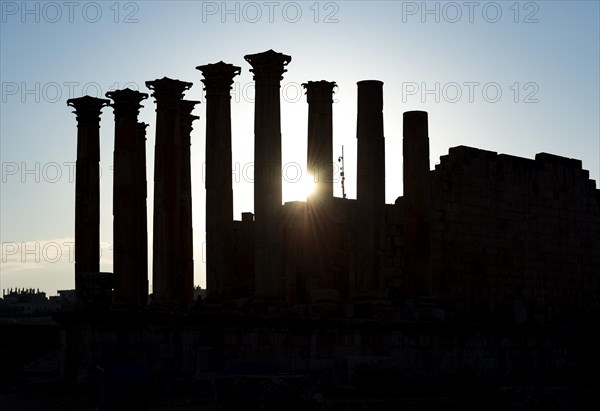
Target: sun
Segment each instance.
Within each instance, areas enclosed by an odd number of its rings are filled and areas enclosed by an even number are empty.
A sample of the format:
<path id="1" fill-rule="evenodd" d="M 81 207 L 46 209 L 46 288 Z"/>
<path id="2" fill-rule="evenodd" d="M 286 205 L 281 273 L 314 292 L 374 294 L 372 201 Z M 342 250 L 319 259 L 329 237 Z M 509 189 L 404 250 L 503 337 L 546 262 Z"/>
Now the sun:
<path id="1" fill-rule="evenodd" d="M 286 196 L 291 200 L 302 201 L 306 201 L 309 196 L 314 193 L 316 186 L 311 176 L 307 176 L 301 178 L 296 181 L 288 181 L 285 188 Z"/>
<path id="2" fill-rule="evenodd" d="M 304 198 L 308 198 L 311 194 L 315 193 L 316 185 L 312 178 L 306 178 L 301 181 L 301 186 L 300 190 L 303 197 Z"/>

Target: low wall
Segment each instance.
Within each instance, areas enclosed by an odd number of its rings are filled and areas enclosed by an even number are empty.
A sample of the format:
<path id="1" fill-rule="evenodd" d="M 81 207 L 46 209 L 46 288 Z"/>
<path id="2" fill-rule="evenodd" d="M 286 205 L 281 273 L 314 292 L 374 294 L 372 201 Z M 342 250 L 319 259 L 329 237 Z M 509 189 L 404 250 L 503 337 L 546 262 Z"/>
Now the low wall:
<path id="1" fill-rule="evenodd" d="M 131 363 L 145 367 L 158 382 L 181 378 L 194 380 L 215 378 L 228 373 L 235 365 L 240 363 L 269 364 L 294 374 L 315 374 L 332 383 L 360 387 L 393 388 L 405 384 L 434 381 L 482 380 L 527 383 L 559 380 L 595 373 L 600 369 L 600 334 L 597 327 L 532 324 L 527 325 L 444 322 L 424 322 L 345 319 L 270 318 L 214 315 L 209 316 L 120 313 L 111 312 L 91 314 L 76 313 L 60 315 L 57 319 L 62 323 L 63 376 L 80 379 L 92 374 L 96 366 L 104 367 L 110 364 Z"/>

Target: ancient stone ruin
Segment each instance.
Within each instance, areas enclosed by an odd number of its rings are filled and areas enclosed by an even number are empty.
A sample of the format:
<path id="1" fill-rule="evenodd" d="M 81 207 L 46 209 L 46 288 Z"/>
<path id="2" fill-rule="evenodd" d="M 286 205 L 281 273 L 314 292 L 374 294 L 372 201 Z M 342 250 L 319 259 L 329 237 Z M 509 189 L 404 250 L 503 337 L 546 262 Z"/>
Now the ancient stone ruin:
<path id="1" fill-rule="evenodd" d="M 434 170 L 429 169 L 428 113 L 410 110 L 403 114 L 403 166 L 404 194 L 393 204 L 385 204 L 385 145 L 383 121 L 383 82 L 374 80 L 358 81 L 357 143 L 357 199 L 333 197 L 332 101 L 336 83 L 322 80 L 305 82 L 308 107 L 308 168 L 317 186 L 307 201 L 282 204 L 280 83 L 292 57 L 271 50 L 246 56 L 256 83 L 254 134 L 254 214 L 243 212 L 242 221 L 233 221 L 230 87 L 241 68 L 221 62 L 199 66 L 206 95 L 206 191 L 207 299 L 193 301 L 192 208 L 190 169 L 190 135 L 196 102 L 182 99 L 192 83 L 166 78 L 146 82 L 156 101 L 156 135 L 154 180 L 153 291 L 150 305 L 148 299 L 145 125 L 136 118 L 146 94 L 128 89 L 106 93 L 112 101 L 87 96 L 69 100 L 78 121 L 75 230 L 77 311 L 59 316 L 65 337 L 64 374 L 73 377 L 84 375 L 96 364 L 119 361 L 140 363 L 158 378 L 215 378 L 233 364 L 251 360 L 273 364 L 295 374 L 325 373 L 334 380 L 356 385 L 391 374 L 396 382 L 462 378 L 513 378 L 524 369 L 535 378 L 598 369 L 598 335 L 587 332 L 600 318 L 600 192 L 580 161 L 540 152 L 532 160 L 463 146 L 451 148 Z M 114 181 L 114 273 L 99 273 L 99 116 L 106 105 L 115 109 Z"/>

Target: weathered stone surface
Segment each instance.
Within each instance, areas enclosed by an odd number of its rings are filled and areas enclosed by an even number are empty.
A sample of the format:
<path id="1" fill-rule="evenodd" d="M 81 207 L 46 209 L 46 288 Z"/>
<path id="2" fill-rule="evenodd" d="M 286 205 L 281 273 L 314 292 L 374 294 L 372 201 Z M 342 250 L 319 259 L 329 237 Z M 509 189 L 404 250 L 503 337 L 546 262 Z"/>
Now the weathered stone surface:
<path id="1" fill-rule="evenodd" d="M 181 160 L 180 169 L 181 173 L 180 188 L 179 249 L 179 272 L 177 276 L 177 283 L 175 287 L 178 291 L 176 297 L 179 302 L 188 306 L 193 303 L 194 273 L 193 246 L 192 201 L 191 156 L 190 146 L 191 142 L 192 123 L 200 117 L 191 114 L 198 101 L 180 100 L 180 111 L 181 121 L 180 125 L 181 147 Z"/>
<path id="2" fill-rule="evenodd" d="M 459 301 L 474 310 L 484 307 L 489 316 L 492 312 L 521 323 L 533 321 L 554 322 L 570 321 L 597 316 L 599 308 L 596 297 L 600 291 L 600 277 L 583 274 L 598 271 L 600 243 L 592 238 L 599 238 L 598 224 L 600 213 L 597 201 L 598 190 L 588 185 L 579 161 L 542 153 L 532 160 L 462 146 L 453 148 L 430 175 L 433 224 L 432 256 L 433 276 L 433 294 L 452 305 Z"/>
<path id="3" fill-rule="evenodd" d="M 153 293 L 152 302 L 157 307 L 162 307 L 167 309 L 186 304 L 185 299 L 179 298 L 184 290 L 177 286 L 183 283 L 179 277 L 186 272 L 181 269 L 180 240 L 181 186 L 182 177 L 181 122 L 181 102 L 184 92 L 193 84 L 163 77 L 164 78 L 146 82 L 147 87 L 152 90 L 157 103 L 156 114 L 154 193 L 153 256 Z"/>
<path id="4" fill-rule="evenodd" d="M 255 296 L 264 301 L 282 301 L 284 293 L 283 289 L 284 285 L 281 269 L 281 248 L 279 244 L 281 240 L 280 211 L 282 204 L 282 182 L 280 96 L 280 83 L 283 73 L 287 71 L 285 67 L 291 62 L 292 57 L 270 50 L 265 52 L 251 55 L 245 55 L 245 59 L 252 67 L 251 71 L 254 75 L 255 85 L 255 114 L 254 129 L 255 137 L 254 174 L 255 252 Z"/>
<path id="5" fill-rule="evenodd" d="M 115 303 L 128 308 L 146 306 L 148 297 L 147 248 L 146 227 L 139 226 L 146 223 L 146 193 L 145 130 L 141 129 L 137 119 L 141 103 L 149 95 L 130 89 L 107 92 L 106 96 L 112 99 L 115 118 L 115 138 L 113 168 L 113 236 L 114 240 L 113 269 L 115 276 Z"/>
<path id="6" fill-rule="evenodd" d="M 431 296 L 431 234 L 429 174 L 429 145 L 427 112 L 419 111 L 404 112 L 403 119 L 403 173 L 404 200 L 403 204 L 404 216 L 404 229 L 405 293 L 409 296 Z"/>
<path id="7" fill-rule="evenodd" d="M 357 146 L 357 196 L 356 209 L 353 218 L 356 222 L 354 236 L 355 245 L 353 251 L 355 258 L 350 267 L 351 273 L 350 291 L 353 299 L 358 301 L 380 300 L 384 294 L 384 237 L 385 215 L 385 145 L 383 127 L 383 82 L 374 80 L 358 81 Z"/>
<path id="8" fill-rule="evenodd" d="M 67 100 L 67 105 L 74 108 L 78 123 L 77 134 L 77 150 L 75 192 L 75 278 L 76 298 L 80 300 L 81 285 L 77 273 L 90 273 L 99 272 L 100 249 L 100 170 L 99 166 L 100 156 L 100 138 L 99 134 L 101 109 L 110 104 L 109 100 L 85 96 Z"/>
<path id="9" fill-rule="evenodd" d="M 332 114 L 333 94 L 336 83 L 322 80 L 304 83 L 309 107 L 308 115 L 307 176 L 314 187 L 307 200 L 304 238 L 294 234 L 291 237 L 305 243 L 305 255 L 310 257 L 307 261 L 306 285 L 311 303 L 323 303 L 332 302 L 336 303 L 340 301 L 340 292 L 336 289 L 334 252 L 335 234 L 333 230 L 332 206 L 333 194 L 333 177 Z M 300 248 L 303 244 L 299 244 L 295 247 L 289 249 Z M 330 308 L 335 311 L 335 307 Z"/>
<path id="10" fill-rule="evenodd" d="M 223 258 L 223 256 L 232 256 L 233 238 L 233 197 L 231 171 L 232 158 L 231 135 L 231 101 L 230 91 L 234 77 L 240 74 L 241 68 L 227 63 L 220 62 L 197 67 L 203 74 L 207 102 L 206 107 L 206 212 L 207 292 L 210 299 L 221 302 L 234 296 L 232 289 L 237 288 L 233 276 L 233 269 L 234 261 L 230 258 Z"/>

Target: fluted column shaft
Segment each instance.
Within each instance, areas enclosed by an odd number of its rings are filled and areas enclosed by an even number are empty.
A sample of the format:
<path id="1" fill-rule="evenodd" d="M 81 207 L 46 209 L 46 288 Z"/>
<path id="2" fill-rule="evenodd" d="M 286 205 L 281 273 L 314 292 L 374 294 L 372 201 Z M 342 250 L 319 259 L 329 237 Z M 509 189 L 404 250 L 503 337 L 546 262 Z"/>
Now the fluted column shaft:
<path id="1" fill-rule="evenodd" d="M 383 85 L 381 81 L 370 80 L 358 82 L 357 149 L 357 202 L 358 212 L 359 234 L 353 295 L 357 299 L 364 299 L 381 298 L 383 291 L 383 257 L 385 214 L 385 145 L 383 129 Z"/>
<path id="2" fill-rule="evenodd" d="M 74 113 L 77 117 L 77 149 L 75 195 L 75 286 L 77 295 L 81 292 L 78 273 L 99 272 L 100 248 L 100 210 L 99 206 L 100 198 L 100 172 L 99 168 L 100 154 L 100 119 L 101 109 L 109 104 L 109 100 L 85 96 L 67 100 L 67 104 L 75 109 Z"/>
<path id="3" fill-rule="evenodd" d="M 403 197 L 404 205 L 404 261 L 406 284 L 406 291 L 409 296 L 424 297 L 430 296 L 430 278 L 431 272 L 430 239 L 431 235 L 430 216 L 429 154 L 428 117 L 427 112 L 419 111 L 404 112 L 403 119 L 403 179 L 404 193 Z"/>
<path id="4" fill-rule="evenodd" d="M 309 108 L 308 115 L 308 126 L 307 159 L 308 173 L 315 185 L 313 192 L 310 194 L 313 200 L 320 199 L 324 199 L 333 197 L 333 160 L 332 107 L 333 101 L 332 97 L 336 83 L 322 80 L 320 81 L 311 81 L 302 85 L 306 90 L 307 100 Z"/>
<path id="5" fill-rule="evenodd" d="M 114 109 L 115 121 L 114 167 L 113 178 L 113 241 L 114 245 L 113 258 L 113 269 L 115 277 L 114 300 L 116 304 L 129 307 L 144 306 L 147 300 L 147 290 L 140 286 L 142 277 L 147 275 L 140 264 L 143 240 L 139 238 L 141 219 L 138 217 L 146 212 L 142 208 L 140 197 L 145 188 L 141 187 L 140 174 L 145 172 L 145 162 L 142 162 L 138 129 L 138 116 L 141 101 L 147 98 L 147 94 L 128 89 L 109 92 L 105 95 L 114 101 L 111 105 Z"/>
<path id="6" fill-rule="evenodd" d="M 138 288 L 140 291 L 141 300 L 143 305 L 146 305 L 148 301 L 149 285 L 148 272 L 148 232 L 147 209 L 147 192 L 146 147 L 146 127 L 149 125 L 141 122 L 137 124 L 137 134 L 139 161 L 140 166 L 138 169 L 138 178 L 140 190 L 137 193 L 137 208 L 141 212 L 137 216 L 138 222 L 138 238 L 139 244 L 138 265 L 140 269 L 140 274 L 138 277 Z"/>
<path id="7" fill-rule="evenodd" d="M 191 87 L 191 83 L 184 82 L 167 78 L 146 82 L 147 87 L 152 90 L 157 103 L 156 114 L 155 157 L 154 184 L 153 250 L 153 304 L 168 308 L 186 304 L 178 299 L 177 278 L 181 272 L 180 245 L 181 173 L 181 125 L 180 104 L 184 91 Z"/>
<path id="8" fill-rule="evenodd" d="M 255 225 L 255 293 L 259 300 L 278 302 L 283 299 L 284 289 L 280 239 L 280 218 L 282 203 L 282 187 L 281 172 L 282 168 L 281 151 L 280 85 L 285 66 L 291 61 L 291 57 L 270 50 L 262 53 L 244 56 L 251 66 L 255 82 L 255 154 L 254 197 Z"/>
<path id="9" fill-rule="evenodd" d="M 207 259 L 206 264 L 208 298 L 214 301 L 218 301 L 229 298 L 231 294 L 231 289 L 235 286 L 232 282 L 232 261 L 228 256 L 232 256 L 233 230 L 232 154 L 231 131 L 231 99 L 230 90 L 233 83 L 233 78 L 240 73 L 241 68 L 222 62 L 196 67 L 202 72 L 206 95 L 206 240 Z"/>
<path id="10" fill-rule="evenodd" d="M 194 106 L 200 102 L 185 100 L 181 100 L 181 107 L 181 184 L 180 189 L 181 193 L 180 204 L 180 231 L 179 235 L 180 249 L 180 273 L 177 278 L 178 283 L 176 287 L 178 295 L 177 299 L 189 304 L 193 303 L 194 271 L 193 248 L 192 200 L 191 163 L 191 134 L 193 121 L 200 118 L 191 114 Z"/>
<path id="11" fill-rule="evenodd" d="M 307 231 L 308 237 L 305 245 L 309 252 L 310 258 L 307 262 L 309 269 L 309 286 L 311 290 L 310 296 L 312 302 L 333 302 L 339 300 L 339 292 L 336 288 L 335 279 L 333 246 L 334 242 L 332 224 L 333 175 L 332 108 L 335 82 L 321 81 L 311 81 L 302 85 L 306 90 L 307 100 L 309 108 L 308 115 L 308 129 L 307 162 L 308 173 L 314 186 L 312 193 L 307 197 Z"/>

